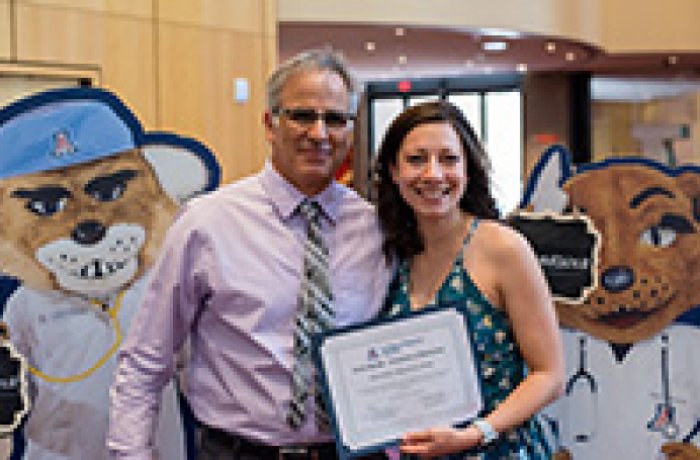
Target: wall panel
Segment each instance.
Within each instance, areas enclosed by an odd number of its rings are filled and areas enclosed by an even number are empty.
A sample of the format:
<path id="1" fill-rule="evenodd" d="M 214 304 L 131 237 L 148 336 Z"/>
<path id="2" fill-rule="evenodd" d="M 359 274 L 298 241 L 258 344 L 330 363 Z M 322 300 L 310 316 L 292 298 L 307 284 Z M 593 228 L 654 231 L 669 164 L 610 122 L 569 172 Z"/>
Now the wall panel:
<path id="1" fill-rule="evenodd" d="M 263 13 L 262 30 L 263 42 L 262 55 L 265 60 L 264 69 L 266 76 L 270 74 L 278 64 L 278 40 L 277 36 L 278 24 L 278 14 L 277 1 L 265 1 L 263 4 Z"/>
<path id="2" fill-rule="evenodd" d="M 67 9 L 75 9 L 86 10 L 98 13 L 115 14 L 139 17 L 144 18 L 150 18 L 152 15 L 153 2 L 158 0 L 16 0 L 16 3 L 20 3 L 29 5 Z"/>
<path id="3" fill-rule="evenodd" d="M 150 20 L 73 8 L 63 8 L 25 3 L 19 3 L 17 7 L 17 32 L 18 36 L 17 53 L 18 61 L 48 63 L 59 65 L 87 65 L 100 67 L 102 84 L 123 97 L 147 126 L 155 127 L 156 122 L 155 101 L 153 97 L 155 92 L 153 28 Z"/>
<path id="4" fill-rule="evenodd" d="M 159 16 L 161 21 L 198 25 L 204 27 L 231 29 L 243 32 L 260 33 L 263 29 L 264 8 L 268 1 L 252 0 L 203 0 L 199 1 L 185 0 L 169 0 L 159 2 Z"/>
<path id="5" fill-rule="evenodd" d="M 251 173 L 262 165 L 266 150 L 262 120 L 264 108 L 264 82 L 267 71 L 263 55 L 264 43 L 260 36 L 221 29 L 210 29 L 181 24 L 165 23 L 160 26 L 160 54 L 159 61 L 161 80 L 159 97 L 162 128 L 187 134 L 206 141 L 218 155 L 222 163 L 224 179 L 228 181 Z M 247 78 L 250 86 L 250 100 L 243 103 L 234 102 L 233 83 L 234 78 Z"/>
<path id="6" fill-rule="evenodd" d="M 675 0 L 671 2 L 665 2 L 645 1 L 641 7 L 639 0 L 625 0 L 605 1 L 599 0 L 601 5 L 601 12 L 600 19 L 602 26 L 602 32 L 601 41 L 607 49 L 622 52 L 647 51 L 690 51 L 697 52 L 700 48 L 700 28 L 697 23 L 700 19 L 700 0 Z"/>
<path id="7" fill-rule="evenodd" d="M 11 58 L 12 30 L 11 23 L 11 9 L 9 0 L 0 0 L 0 59 L 7 60 Z"/>

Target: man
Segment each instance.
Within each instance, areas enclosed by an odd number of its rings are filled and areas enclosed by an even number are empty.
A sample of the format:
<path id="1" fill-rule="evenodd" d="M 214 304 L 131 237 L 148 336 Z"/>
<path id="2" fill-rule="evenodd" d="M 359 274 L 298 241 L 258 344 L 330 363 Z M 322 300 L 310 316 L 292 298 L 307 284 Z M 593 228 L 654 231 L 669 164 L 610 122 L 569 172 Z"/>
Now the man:
<path id="1" fill-rule="evenodd" d="M 197 459 L 329 459 L 335 456 L 323 409 L 306 390 L 314 385 L 299 326 L 319 320 L 319 314 L 303 317 L 319 306 L 328 307 L 332 325 L 341 326 L 373 317 L 382 302 L 390 273 L 381 254 L 381 239 L 373 209 L 353 192 L 333 181 L 333 174 L 350 148 L 357 96 L 351 76 L 340 58 L 326 49 L 301 54 L 281 66 L 268 81 L 268 106 L 264 120 L 272 156 L 261 172 L 188 204 L 170 230 L 153 272 L 150 286 L 122 352 L 113 390 L 109 446 L 116 458 L 155 459 L 152 437 L 160 390 L 174 371 L 174 357 L 188 338 L 190 359 L 183 378 L 185 395 L 202 427 L 198 435 Z M 320 211 L 318 217 L 305 214 L 309 207 Z M 325 326 L 312 325 L 310 333 Z"/>

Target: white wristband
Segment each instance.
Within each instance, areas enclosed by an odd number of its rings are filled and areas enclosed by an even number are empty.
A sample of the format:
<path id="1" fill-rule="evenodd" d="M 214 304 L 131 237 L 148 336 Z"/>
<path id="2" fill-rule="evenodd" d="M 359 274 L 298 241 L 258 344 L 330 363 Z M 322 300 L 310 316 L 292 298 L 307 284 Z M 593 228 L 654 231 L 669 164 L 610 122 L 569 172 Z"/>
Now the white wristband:
<path id="1" fill-rule="evenodd" d="M 472 423 L 482 434 L 482 444 L 487 445 L 492 442 L 498 438 L 498 434 L 490 423 L 483 419 L 475 419 Z"/>

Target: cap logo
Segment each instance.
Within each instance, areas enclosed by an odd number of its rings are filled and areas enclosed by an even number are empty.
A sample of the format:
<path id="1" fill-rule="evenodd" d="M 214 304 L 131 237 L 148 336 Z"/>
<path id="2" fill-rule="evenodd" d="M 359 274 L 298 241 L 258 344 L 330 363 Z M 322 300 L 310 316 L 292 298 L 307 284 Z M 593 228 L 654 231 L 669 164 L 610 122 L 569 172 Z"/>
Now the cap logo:
<path id="1" fill-rule="evenodd" d="M 61 157 L 73 154 L 77 152 L 77 148 L 74 142 L 71 141 L 70 135 L 67 129 L 62 129 L 53 134 L 53 138 L 54 144 L 52 155 L 55 157 Z"/>

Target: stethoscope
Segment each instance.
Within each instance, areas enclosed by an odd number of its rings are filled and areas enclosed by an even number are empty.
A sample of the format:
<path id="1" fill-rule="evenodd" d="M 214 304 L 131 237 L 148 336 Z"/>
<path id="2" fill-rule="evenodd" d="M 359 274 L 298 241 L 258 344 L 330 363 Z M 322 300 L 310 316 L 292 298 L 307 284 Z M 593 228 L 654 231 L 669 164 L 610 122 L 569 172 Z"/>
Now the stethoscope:
<path id="1" fill-rule="evenodd" d="M 647 423 L 647 427 L 649 431 L 661 433 L 667 440 L 674 440 L 678 438 L 680 428 L 676 420 L 676 409 L 672 402 L 670 386 L 669 337 L 666 333 L 661 338 L 661 393 L 662 401 L 656 404 L 653 415 Z M 586 336 L 579 336 L 579 356 L 578 369 L 567 381 L 564 394 L 568 397 L 579 391 L 589 390 L 592 401 L 593 421 L 597 420 L 597 403 L 598 385 L 594 376 L 587 368 L 587 361 Z M 572 436 L 576 442 L 588 442 L 593 438 L 595 422 L 589 429 L 580 431 Z M 692 434 L 693 438 L 699 429 L 697 425 Z"/>
<path id="2" fill-rule="evenodd" d="M 591 408 L 592 412 L 590 419 L 590 427 L 586 430 L 581 430 L 572 437 L 575 441 L 581 443 L 589 442 L 594 437 L 598 410 L 598 385 L 594 376 L 587 368 L 587 364 L 586 359 L 587 355 L 586 344 L 587 339 L 583 335 L 579 337 L 579 359 L 577 371 L 566 381 L 565 392 L 566 397 L 570 397 L 576 393 L 587 390 L 590 392 L 590 398 L 592 403 L 589 407 Z"/>
<path id="3" fill-rule="evenodd" d="M 698 419 L 693 427 L 688 434 L 683 438 L 682 442 L 685 443 L 689 443 L 696 437 L 699 432 L 700 434 L 700 419 Z"/>
<path id="4" fill-rule="evenodd" d="M 670 392 L 669 371 L 669 358 L 668 351 L 669 339 L 668 335 L 663 334 L 661 338 L 662 343 L 661 350 L 661 384 L 663 401 L 656 404 L 654 414 L 648 422 L 647 429 L 654 432 L 660 432 L 667 440 L 673 440 L 677 438 L 679 433 L 679 427 L 676 421 L 676 409 L 672 404 L 672 400 Z"/>
<path id="5" fill-rule="evenodd" d="M 110 308 L 109 304 L 95 299 L 87 299 L 97 310 L 106 313 L 113 326 L 115 333 L 115 339 L 109 349 L 99 360 L 86 370 L 79 373 L 67 376 L 60 376 L 50 375 L 33 366 L 29 365 L 28 368 L 29 372 L 41 379 L 53 383 L 71 383 L 83 380 L 87 378 L 100 368 L 115 354 L 122 342 L 123 335 L 120 321 L 118 317 L 122 304 L 123 298 L 126 291 L 122 291 L 117 294 L 114 302 L 114 306 Z"/>

